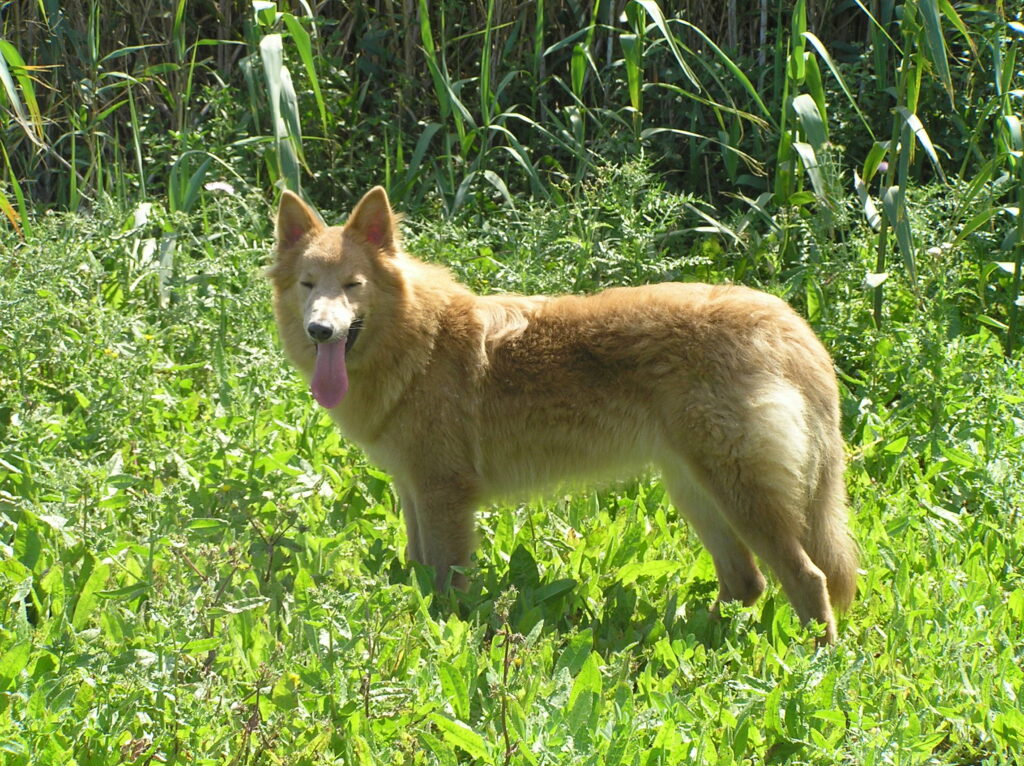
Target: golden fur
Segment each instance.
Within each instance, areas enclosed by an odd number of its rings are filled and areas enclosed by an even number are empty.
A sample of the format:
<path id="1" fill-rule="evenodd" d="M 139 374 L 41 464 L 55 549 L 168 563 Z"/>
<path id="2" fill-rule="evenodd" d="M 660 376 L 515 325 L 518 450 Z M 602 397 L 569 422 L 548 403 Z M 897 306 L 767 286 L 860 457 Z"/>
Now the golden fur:
<path id="1" fill-rule="evenodd" d="M 286 191 L 277 216 L 277 260 L 270 270 L 276 318 L 285 352 L 307 379 L 314 375 L 318 348 L 305 329 L 313 322 L 331 328 L 333 342 L 343 342 L 354 320 L 363 325 L 345 359 L 350 387 L 330 413 L 345 434 L 394 477 L 408 532 L 408 557 L 434 567 L 439 584 L 463 579 L 449 567 L 468 565 L 474 538 L 473 509 L 486 500 L 535 492 L 565 480 L 628 476 L 650 464 L 659 469 L 671 498 L 711 553 L 719 580 L 719 599 L 752 603 L 766 587 L 752 552 L 777 575 L 801 619 L 823 622 L 827 642 L 837 637 L 833 609 L 848 606 L 856 589 L 856 551 L 847 528 L 837 384 L 831 360 L 809 326 L 780 299 L 745 287 L 679 283 L 612 289 L 587 297 L 476 296 L 443 269 L 408 256 L 400 246 L 395 218 L 383 189 L 377 186 L 360 201 L 344 227 L 325 227 L 298 197 Z"/>

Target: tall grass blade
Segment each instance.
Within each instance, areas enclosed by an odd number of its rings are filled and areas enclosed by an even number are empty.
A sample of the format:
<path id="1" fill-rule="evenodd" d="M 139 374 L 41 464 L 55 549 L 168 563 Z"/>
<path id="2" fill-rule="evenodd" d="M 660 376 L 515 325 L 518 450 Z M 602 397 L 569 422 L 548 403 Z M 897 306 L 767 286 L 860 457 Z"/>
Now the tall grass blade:
<path id="1" fill-rule="evenodd" d="M 1022 303 L 1021 296 L 1022 270 L 1024 266 L 1024 176 L 1024 162 L 1018 161 L 1018 176 L 1017 195 L 1018 207 L 1014 267 L 1013 275 L 1009 299 L 1009 318 L 1005 348 L 1007 357 L 1012 357 L 1016 346 L 1018 331 L 1018 325 Z"/>
<path id="2" fill-rule="evenodd" d="M 496 148 L 506 151 L 522 168 L 526 174 L 531 186 L 532 193 L 545 199 L 550 196 L 540 176 L 540 172 L 530 158 L 529 153 L 512 131 L 500 124 L 489 126 L 490 130 L 495 131 L 504 136 L 509 143 Z M 513 117 L 529 122 L 526 118 L 518 114 L 506 114 L 505 117 Z"/>
<path id="3" fill-rule="evenodd" d="M 829 202 L 828 189 L 813 146 L 807 142 L 794 141 L 792 145 L 800 159 L 815 192 L 821 201 L 827 204 Z"/>
<path id="4" fill-rule="evenodd" d="M 623 58 L 627 79 L 627 87 L 631 106 L 638 117 L 642 112 L 642 58 L 640 37 L 635 34 L 624 33 L 619 36 L 619 41 L 623 51 Z"/>
<path id="5" fill-rule="evenodd" d="M 281 100 L 282 114 L 287 130 L 287 138 L 294 148 L 297 156 L 305 166 L 305 159 L 302 149 L 302 134 L 298 98 L 293 85 L 289 70 L 284 66 L 280 71 L 281 87 Z"/>
<path id="6" fill-rule="evenodd" d="M 906 214 L 905 202 L 901 188 L 897 185 L 887 188 L 883 196 L 883 208 L 896 236 L 897 244 L 909 277 L 912 283 L 917 282 L 915 247 L 909 220 Z"/>
<path id="7" fill-rule="evenodd" d="M 881 216 L 868 191 L 865 182 L 855 170 L 854 173 L 854 179 L 855 189 L 859 198 L 866 218 L 869 225 L 874 232 L 879 232 L 881 225 Z"/>
<path id="8" fill-rule="evenodd" d="M 864 183 L 869 184 L 871 182 L 889 151 L 890 145 L 889 141 L 880 142 L 876 141 L 873 145 L 865 159 L 862 171 L 863 175 Z"/>
<path id="9" fill-rule="evenodd" d="M 204 182 L 212 160 L 211 156 L 206 156 L 197 169 L 189 175 L 188 166 L 194 156 L 207 154 L 200 150 L 191 150 L 182 154 L 173 164 L 169 175 L 168 186 L 168 206 L 171 211 L 191 212 L 201 187 Z"/>
<path id="10" fill-rule="evenodd" d="M 545 78 L 544 57 L 544 38 L 545 0 L 536 0 L 534 7 L 535 21 L 534 25 L 531 67 L 532 80 L 531 85 L 531 94 L 535 113 L 538 113 L 537 95 L 543 84 Z"/>
<path id="11" fill-rule="evenodd" d="M 764 117 L 774 126 L 775 122 L 774 115 L 765 103 L 757 89 L 739 66 L 699 27 L 683 19 L 675 19 L 677 23 L 690 29 L 699 36 L 747 93 L 758 107 Z"/>
<path id="12" fill-rule="evenodd" d="M 718 146 L 725 151 L 733 154 L 743 161 L 751 172 L 756 175 L 764 175 L 765 169 L 764 164 L 751 155 L 716 138 L 690 131 L 673 128 L 660 127 L 645 129 L 640 136 L 641 140 L 645 140 L 655 135 L 662 134 L 670 134 L 707 141 Z"/>
<path id="13" fill-rule="evenodd" d="M 483 177 L 497 190 L 510 208 L 514 208 L 515 204 L 506 184 L 497 173 L 489 169 L 482 170 Z"/>
<path id="14" fill-rule="evenodd" d="M 863 3 L 862 0 L 854 0 L 854 2 L 868 18 L 870 20 L 872 30 L 884 38 L 889 44 L 897 56 L 903 57 L 905 55 L 902 49 L 892 36 L 889 34 L 886 23 L 881 23 Z M 880 53 L 884 53 L 883 46 L 876 46 Z M 894 4 L 890 4 L 890 10 Z"/>
<path id="15" fill-rule="evenodd" d="M 736 244 L 739 244 L 741 240 L 737 233 L 723 223 L 709 215 L 691 203 L 685 203 L 684 207 L 694 213 L 708 224 L 708 227 L 696 227 L 695 231 L 703 231 L 720 234 L 727 237 Z"/>
<path id="16" fill-rule="evenodd" d="M 828 141 L 827 128 L 824 117 L 815 100 L 809 94 L 799 94 L 793 101 L 793 108 L 805 136 L 815 151 L 820 150 Z"/>
<path id="17" fill-rule="evenodd" d="M 15 228 L 26 237 L 32 237 L 33 229 L 24 195 L 13 168 L 4 142 L 0 141 L 0 151 L 3 155 L 9 178 L 18 206 L 16 216 L 17 222 L 5 211 Z M 21 225 L 20 231 L 18 227 L 18 221 Z M 71 173 L 72 179 L 75 173 Z"/>
<path id="18" fill-rule="evenodd" d="M 143 199 L 147 198 L 145 171 L 143 155 L 141 145 L 141 129 L 139 121 L 137 108 L 132 85 L 129 85 L 127 90 L 131 124 L 130 123 L 133 147 L 139 178 L 140 195 Z"/>
<path id="19" fill-rule="evenodd" d="M 676 37 L 671 33 L 664 15 L 658 3 L 653 0 L 631 0 L 642 6 L 661 33 L 668 45 L 672 54 L 683 73 L 695 88 L 699 91 L 704 91 L 703 86 L 685 60 Z"/>
<path id="20" fill-rule="evenodd" d="M 188 0 L 178 0 L 177 6 L 174 17 L 171 36 L 178 62 L 185 61 L 187 47 L 185 38 L 186 36 L 186 30 L 183 23 Z"/>
<path id="21" fill-rule="evenodd" d="M 18 213 L 13 208 L 5 194 L 0 189 L 0 211 L 5 215 L 15 232 L 20 236 L 24 236 L 20 225 Z"/>
<path id="22" fill-rule="evenodd" d="M 426 125 L 418 140 L 406 169 L 404 176 L 398 187 L 393 194 L 396 202 L 402 202 L 419 173 L 425 155 L 434 136 L 443 126 L 435 121 Z"/>
<path id="23" fill-rule="evenodd" d="M 283 49 L 282 38 L 280 34 L 270 34 L 263 37 L 259 44 L 260 51 L 269 98 L 272 122 L 275 132 L 281 119 L 281 108 L 280 104 L 281 92 L 281 71 L 283 67 Z"/>
<path id="24" fill-rule="evenodd" d="M 817 36 L 808 31 L 803 33 L 804 38 L 808 41 L 818 54 L 826 63 L 847 99 L 856 112 L 869 136 L 874 140 L 875 137 L 869 122 L 852 93 L 840 71 L 823 44 Z"/>
<path id="25" fill-rule="evenodd" d="M 1015 115 L 1004 115 L 1002 122 L 1005 129 L 1007 137 L 1008 151 L 1012 153 L 1019 153 L 1024 151 L 1024 132 L 1020 119 Z"/>
<path id="26" fill-rule="evenodd" d="M 293 99 L 295 90 L 291 87 L 290 78 L 283 64 L 283 46 L 281 34 L 268 34 L 262 39 L 259 45 L 269 97 L 276 148 L 277 171 L 287 188 L 298 193 L 301 189 L 301 180 L 299 168 L 299 159 L 294 146 L 301 134 L 289 136 L 289 126 L 282 115 L 284 85 L 285 77 Z M 298 118 L 291 105 L 288 111 L 293 117 Z M 292 130 L 297 128 L 293 121 Z"/>
<path id="27" fill-rule="evenodd" d="M 965 211 L 975 210 L 976 201 L 981 192 L 986 189 L 989 183 L 1002 163 L 1000 157 L 992 157 L 982 166 L 963 192 L 957 195 L 956 207 L 950 217 L 951 225 L 957 229 L 957 236 L 953 242 L 958 245 L 971 233 L 984 224 L 987 220 L 972 229 L 970 222 L 964 224 L 962 228 L 956 228 Z M 991 205 L 986 209 L 969 220 L 971 221 L 985 213 L 989 213 L 990 217 L 1003 210 L 1000 206 Z"/>
<path id="28" fill-rule="evenodd" d="M 328 130 L 326 105 L 321 91 L 314 58 L 311 37 L 299 20 L 290 13 L 283 13 L 282 17 L 287 27 L 298 52 L 313 91 L 321 122 L 323 133 L 326 136 Z"/>
<path id="29" fill-rule="evenodd" d="M 802 84 L 805 76 L 806 64 L 804 53 L 805 46 L 803 34 L 807 31 L 806 0 L 797 0 L 792 13 L 790 43 L 791 49 L 787 64 L 787 75 L 789 80 L 798 85 Z"/>
<path id="30" fill-rule="evenodd" d="M 451 104 L 449 98 L 451 90 L 446 79 L 442 74 L 430 21 L 430 5 L 428 0 L 419 0 L 419 9 L 420 23 L 419 28 L 424 56 L 435 88 L 435 94 L 442 119 L 447 119 L 451 111 Z"/>
<path id="31" fill-rule="evenodd" d="M 901 115 L 923 149 L 926 153 L 940 179 L 945 183 L 946 178 L 941 166 L 937 153 L 926 130 L 917 115 L 912 113 L 906 107 L 900 106 L 896 111 Z M 903 147 L 902 152 L 908 149 Z"/>
<path id="32" fill-rule="evenodd" d="M 28 138 L 39 147 L 43 146 L 42 119 L 31 78 L 25 74 L 27 69 L 23 60 L 15 47 L 7 40 L 0 40 L 0 79 L 14 112 L 15 118 Z M 24 100 L 19 96 L 18 89 L 15 85 L 16 78 Z M 14 69 L 13 76 L 10 67 Z"/>
<path id="33" fill-rule="evenodd" d="M 490 124 L 493 114 L 497 109 L 496 99 L 492 93 L 492 47 L 494 0 L 487 0 L 483 45 L 480 57 L 480 63 L 479 86 L 481 115 L 482 119 L 481 124 L 485 126 Z"/>
<path id="34" fill-rule="evenodd" d="M 955 100 L 952 79 L 948 62 L 947 49 L 942 29 L 938 0 L 917 0 L 925 34 L 925 48 L 933 68 L 949 98 L 950 104 L 955 106 Z"/>
<path id="35" fill-rule="evenodd" d="M 587 47 L 582 43 L 577 43 L 573 48 L 570 66 L 571 83 L 572 91 L 577 99 L 582 99 L 582 93 L 586 71 L 587 61 Z"/>
<path id="36" fill-rule="evenodd" d="M 978 55 L 978 49 L 968 29 L 952 4 L 947 0 L 939 0 L 939 9 L 946 18 L 960 33 L 971 49 L 972 53 L 975 57 Z"/>

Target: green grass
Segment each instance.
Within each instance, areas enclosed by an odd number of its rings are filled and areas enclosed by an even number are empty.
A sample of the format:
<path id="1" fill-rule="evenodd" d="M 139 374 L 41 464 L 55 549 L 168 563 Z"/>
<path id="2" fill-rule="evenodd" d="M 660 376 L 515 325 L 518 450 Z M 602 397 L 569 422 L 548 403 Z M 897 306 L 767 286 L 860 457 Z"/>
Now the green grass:
<path id="1" fill-rule="evenodd" d="M 961 244 L 911 286 L 896 273 L 886 284 L 892 327 L 874 329 L 870 292 L 858 284 L 875 257 L 867 234 L 791 263 L 771 237 L 739 256 L 710 235 L 684 250 L 668 232 L 700 222 L 685 197 L 664 192 L 642 165 L 603 168 L 594 181 L 564 189 L 565 204 L 528 203 L 446 222 L 427 208 L 409 215 L 408 248 L 451 266 L 478 289 L 559 290 L 670 278 L 739 279 L 784 294 L 806 312 L 814 295 L 817 325 L 842 373 L 853 524 L 863 553 L 860 592 L 834 647 L 818 651 L 775 584 L 754 608 L 729 608 L 718 622 L 707 611 L 715 590 L 713 567 L 652 477 L 622 486 L 482 510 L 474 582 L 467 595 L 434 595 L 403 559 L 404 534 L 390 483 L 338 434 L 278 353 L 261 269 L 269 257 L 269 207 L 261 195 L 200 193 L 192 215 L 155 212 L 137 228 L 129 211 L 99 207 L 92 216 L 39 216 L 25 242 L 4 231 L 0 315 L 0 761 L 6 764 L 681 763 L 1013 764 L 1024 747 L 1023 673 L 1024 555 L 1023 507 L 1024 373 L 977 316 L 985 308 L 962 286 L 981 276 L 985 259 Z M 956 201 L 939 190 L 919 205 L 923 217 Z"/>

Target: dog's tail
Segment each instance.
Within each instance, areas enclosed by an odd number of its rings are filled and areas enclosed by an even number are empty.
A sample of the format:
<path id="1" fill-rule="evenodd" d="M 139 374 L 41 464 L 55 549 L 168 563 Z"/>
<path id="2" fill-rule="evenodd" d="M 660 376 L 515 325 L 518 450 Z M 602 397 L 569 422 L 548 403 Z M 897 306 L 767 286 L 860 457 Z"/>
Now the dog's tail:
<path id="1" fill-rule="evenodd" d="M 834 608 L 844 610 L 850 605 L 856 593 L 857 583 L 858 551 L 847 522 L 847 499 L 843 476 L 844 461 L 841 443 L 836 437 L 832 453 L 822 466 L 808 511 L 806 534 L 802 544 L 815 565 L 826 575 L 830 600 Z"/>

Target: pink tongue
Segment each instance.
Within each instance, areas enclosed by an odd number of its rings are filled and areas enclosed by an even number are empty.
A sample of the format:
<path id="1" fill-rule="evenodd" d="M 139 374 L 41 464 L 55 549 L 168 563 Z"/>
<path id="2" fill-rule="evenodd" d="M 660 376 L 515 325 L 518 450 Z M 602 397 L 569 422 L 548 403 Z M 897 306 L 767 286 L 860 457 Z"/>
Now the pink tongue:
<path id="1" fill-rule="evenodd" d="M 338 405 L 348 390 L 348 381 L 345 360 L 345 341 L 317 345 L 316 365 L 311 383 L 311 392 L 318 403 L 325 408 L 331 409 Z"/>

